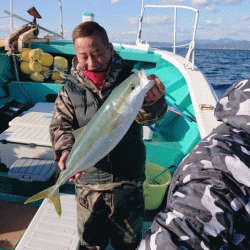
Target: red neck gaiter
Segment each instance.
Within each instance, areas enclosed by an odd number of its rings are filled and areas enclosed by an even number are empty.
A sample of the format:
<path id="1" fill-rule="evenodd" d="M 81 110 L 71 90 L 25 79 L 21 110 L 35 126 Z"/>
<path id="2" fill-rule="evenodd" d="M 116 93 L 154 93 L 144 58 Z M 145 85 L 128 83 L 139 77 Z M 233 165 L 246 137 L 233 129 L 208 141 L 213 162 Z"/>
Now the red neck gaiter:
<path id="1" fill-rule="evenodd" d="M 85 71 L 81 70 L 81 72 L 89 78 L 99 90 L 101 90 L 105 81 L 106 76 L 106 72 L 95 72 Z"/>

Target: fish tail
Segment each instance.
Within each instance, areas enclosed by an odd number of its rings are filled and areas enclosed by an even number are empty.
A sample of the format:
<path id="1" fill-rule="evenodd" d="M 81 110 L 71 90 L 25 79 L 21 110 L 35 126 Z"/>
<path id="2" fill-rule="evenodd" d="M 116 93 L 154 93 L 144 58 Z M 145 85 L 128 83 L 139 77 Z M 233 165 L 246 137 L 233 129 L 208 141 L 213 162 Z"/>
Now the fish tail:
<path id="1" fill-rule="evenodd" d="M 59 217 L 61 216 L 61 205 L 59 192 L 58 190 L 54 191 L 54 186 L 53 186 L 49 188 L 44 190 L 43 191 L 38 193 L 34 195 L 28 199 L 26 200 L 24 204 L 25 204 L 39 200 L 45 198 L 49 198 L 52 202 Z"/>

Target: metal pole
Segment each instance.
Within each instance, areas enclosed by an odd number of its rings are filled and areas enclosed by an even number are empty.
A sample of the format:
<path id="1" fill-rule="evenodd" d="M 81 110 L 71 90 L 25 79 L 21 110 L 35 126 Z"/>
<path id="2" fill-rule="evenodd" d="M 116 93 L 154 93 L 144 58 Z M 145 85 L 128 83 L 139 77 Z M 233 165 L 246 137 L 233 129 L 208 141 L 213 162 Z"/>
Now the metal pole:
<path id="1" fill-rule="evenodd" d="M 197 11 L 196 14 L 195 24 L 194 29 L 193 36 L 193 40 L 195 40 L 196 33 L 198 24 L 199 11 Z"/>
<path id="2" fill-rule="evenodd" d="M 176 32 L 177 18 L 177 7 L 175 7 L 174 22 L 174 41 L 173 50 L 173 54 L 177 53 L 176 52 Z"/>
<path id="3" fill-rule="evenodd" d="M 140 43 L 141 35 L 142 24 L 143 20 L 144 10 L 144 0 L 142 0 L 141 15 L 139 23 L 139 28 L 137 37 L 136 42 L 136 44 L 139 44 Z"/>
<path id="4" fill-rule="evenodd" d="M 196 33 L 198 24 L 199 11 L 197 9 L 196 14 L 196 16 L 194 29 L 193 36 L 193 43 L 195 43 L 195 40 Z M 195 44 L 194 45 L 192 56 L 192 70 L 194 70 L 194 55 L 195 51 L 194 53 Z"/>
<path id="5" fill-rule="evenodd" d="M 62 36 L 58 34 L 39 25 L 37 23 L 36 26 L 43 30 L 52 34 L 56 36 L 60 37 Z M 27 23 L 31 23 L 30 21 L 18 16 L 19 15 L 13 14 L 13 18 L 14 17 Z M 10 12 L 6 10 L 3 12 L 7 14 L 10 15 Z"/>
<path id="6" fill-rule="evenodd" d="M 61 0 L 58 0 L 59 2 L 60 13 L 61 27 L 61 37 L 63 40 L 63 22 L 62 11 L 62 7 Z"/>
<path id="7" fill-rule="evenodd" d="M 10 28 L 12 34 L 13 31 L 13 0 L 11 0 L 10 3 Z"/>

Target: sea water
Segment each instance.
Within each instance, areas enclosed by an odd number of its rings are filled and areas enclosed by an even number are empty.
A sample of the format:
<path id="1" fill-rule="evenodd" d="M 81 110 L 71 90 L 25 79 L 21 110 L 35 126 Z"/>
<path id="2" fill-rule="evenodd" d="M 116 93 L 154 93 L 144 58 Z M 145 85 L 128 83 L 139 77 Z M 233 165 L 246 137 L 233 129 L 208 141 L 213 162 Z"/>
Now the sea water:
<path id="1" fill-rule="evenodd" d="M 202 72 L 206 77 L 210 84 L 211 83 L 219 99 L 222 96 L 226 89 L 230 87 L 234 83 L 250 77 L 250 50 L 237 50 L 215 49 L 195 49 L 195 64 Z M 187 50 L 185 49 L 177 48 L 176 53 L 180 55 L 185 57 Z"/>
<path id="2" fill-rule="evenodd" d="M 196 66 L 200 68 L 200 69 L 207 78 L 212 85 L 218 97 L 220 98 L 227 88 L 236 82 L 240 81 L 247 78 L 250 78 L 250 51 L 248 50 L 242 51 L 244 50 L 207 50 L 197 49 L 195 52 L 195 62 Z"/>

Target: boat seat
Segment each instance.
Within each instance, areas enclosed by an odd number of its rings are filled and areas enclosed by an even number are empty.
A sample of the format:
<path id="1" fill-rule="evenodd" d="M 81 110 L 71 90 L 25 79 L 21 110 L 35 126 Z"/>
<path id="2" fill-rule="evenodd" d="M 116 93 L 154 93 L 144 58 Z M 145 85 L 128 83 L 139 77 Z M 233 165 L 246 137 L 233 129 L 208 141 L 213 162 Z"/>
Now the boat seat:
<path id="1" fill-rule="evenodd" d="M 31 222 L 16 248 L 16 250 L 32 249 L 53 250 L 73 250 L 79 248 L 79 240 L 77 230 L 77 217 L 75 195 L 65 194 L 61 193 L 60 196 L 62 208 L 62 214 L 59 218 L 52 203 L 46 198 L 38 210 Z"/>

